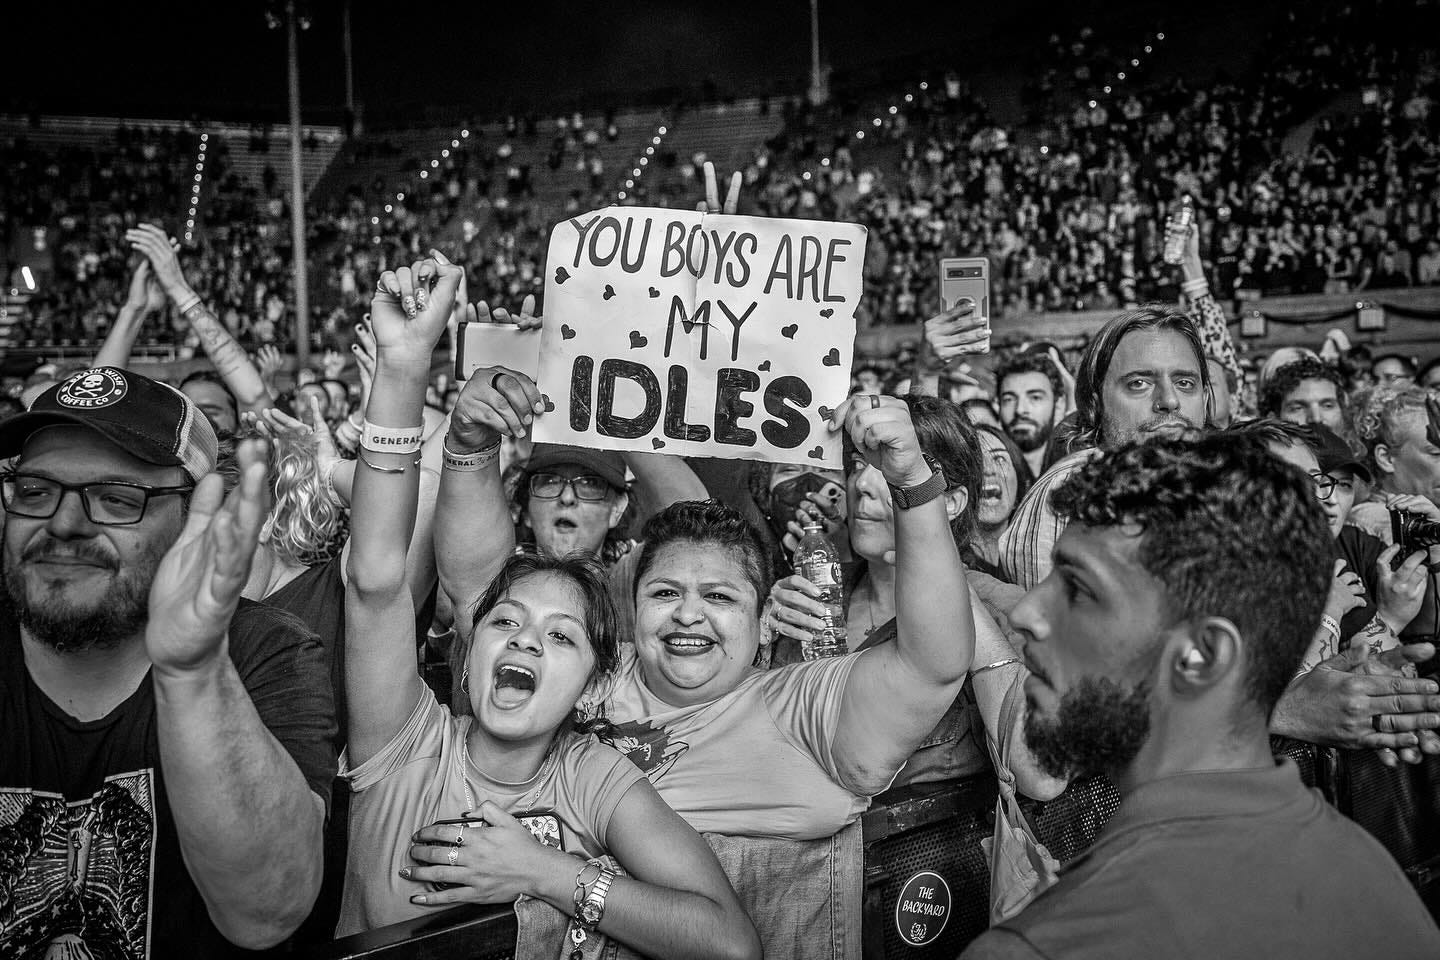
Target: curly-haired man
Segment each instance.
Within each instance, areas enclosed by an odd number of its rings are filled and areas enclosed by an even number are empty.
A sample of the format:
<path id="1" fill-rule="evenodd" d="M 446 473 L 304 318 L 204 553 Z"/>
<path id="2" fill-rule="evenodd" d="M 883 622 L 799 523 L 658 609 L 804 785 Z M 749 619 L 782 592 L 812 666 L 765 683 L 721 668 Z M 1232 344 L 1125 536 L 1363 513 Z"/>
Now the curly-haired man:
<path id="1" fill-rule="evenodd" d="M 1440 956 L 1440 931 L 1393 860 L 1377 842 L 1303 786 L 1293 762 L 1271 756 L 1268 721 L 1320 621 L 1331 579 L 1331 536 L 1309 478 L 1276 460 L 1258 442 L 1219 435 L 1188 444 L 1161 438 L 1112 450 L 1071 476 L 1054 494 L 1054 508 L 1068 522 L 1056 546 L 1054 570 L 1013 610 L 1011 622 L 1026 640 L 1026 740 L 1040 763 L 1060 775 L 1108 774 L 1121 791 L 1122 805 L 1091 848 L 1015 918 L 992 928 L 965 951 L 966 959 L 1190 956 L 1342 958 L 1371 954 L 1380 942 L 1388 956 L 1414 958 Z M 1364 910 L 1354 910 L 1355 890 L 1366 890 Z"/>

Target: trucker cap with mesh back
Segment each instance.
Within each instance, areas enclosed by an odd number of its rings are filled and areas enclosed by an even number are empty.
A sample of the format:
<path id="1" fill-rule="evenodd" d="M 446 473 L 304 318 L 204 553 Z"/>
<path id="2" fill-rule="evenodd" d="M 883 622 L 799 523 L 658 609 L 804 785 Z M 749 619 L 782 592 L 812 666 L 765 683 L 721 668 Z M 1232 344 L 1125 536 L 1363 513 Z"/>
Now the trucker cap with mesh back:
<path id="1" fill-rule="evenodd" d="M 218 438 L 206 417 L 192 401 L 173 387 L 133 372 L 112 367 L 94 367 L 75 374 L 41 394 L 28 411 L 0 423 L 0 458 L 19 456 L 28 438 L 43 427 L 72 424 L 92 429 L 138 459 L 159 466 L 180 466 L 195 483 L 214 469 L 218 453 Z"/>

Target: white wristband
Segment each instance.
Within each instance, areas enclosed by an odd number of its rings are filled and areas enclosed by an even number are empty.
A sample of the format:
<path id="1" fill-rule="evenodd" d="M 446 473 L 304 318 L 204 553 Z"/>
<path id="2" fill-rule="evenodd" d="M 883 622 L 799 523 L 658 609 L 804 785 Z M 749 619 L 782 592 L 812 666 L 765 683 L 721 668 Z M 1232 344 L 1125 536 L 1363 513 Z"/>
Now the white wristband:
<path id="1" fill-rule="evenodd" d="M 420 450 L 423 436 L 423 425 L 406 428 L 393 428 L 376 425 L 367 419 L 364 423 L 360 444 L 367 451 L 381 453 L 414 454 Z"/>
<path id="2" fill-rule="evenodd" d="M 1327 614 L 1322 613 L 1321 618 L 1321 627 L 1331 633 L 1338 642 L 1341 637 L 1341 629 L 1339 623 L 1332 617 Z"/>
<path id="3" fill-rule="evenodd" d="M 452 451 L 446 442 L 442 448 L 444 468 L 458 472 L 477 472 L 487 466 L 498 457 L 500 449 L 500 440 L 498 439 L 487 447 L 469 454 L 458 454 Z"/>
<path id="4" fill-rule="evenodd" d="M 1208 294 L 1209 290 L 1208 281 L 1203 277 L 1182 281 L 1181 288 L 1182 293 L 1188 298 L 1193 300 Z"/>

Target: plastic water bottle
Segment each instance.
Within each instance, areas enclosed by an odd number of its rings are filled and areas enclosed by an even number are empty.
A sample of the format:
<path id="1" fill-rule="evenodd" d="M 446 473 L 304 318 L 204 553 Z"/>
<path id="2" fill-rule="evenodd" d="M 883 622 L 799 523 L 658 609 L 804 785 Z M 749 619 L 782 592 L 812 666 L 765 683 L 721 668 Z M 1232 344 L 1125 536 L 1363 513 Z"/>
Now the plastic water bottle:
<path id="1" fill-rule="evenodd" d="M 1186 193 L 1181 199 L 1178 210 L 1169 217 L 1166 227 L 1163 255 L 1164 262 L 1172 266 L 1181 264 L 1184 258 L 1189 231 L 1194 228 L 1195 214 L 1193 199 Z"/>
<path id="2" fill-rule="evenodd" d="M 818 520 L 813 520 L 804 526 L 804 533 L 796 551 L 795 564 L 797 572 L 821 589 L 821 602 L 826 606 L 825 628 L 812 632 L 810 639 L 802 643 L 802 654 L 805 661 L 845 655 L 848 651 L 841 570 L 836 547 L 826 535 Z"/>

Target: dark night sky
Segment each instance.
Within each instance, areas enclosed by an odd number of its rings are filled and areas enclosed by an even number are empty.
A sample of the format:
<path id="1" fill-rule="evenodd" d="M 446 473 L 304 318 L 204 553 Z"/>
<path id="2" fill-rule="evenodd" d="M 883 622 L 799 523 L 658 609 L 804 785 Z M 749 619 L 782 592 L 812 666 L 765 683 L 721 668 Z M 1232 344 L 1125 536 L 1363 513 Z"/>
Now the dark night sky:
<path id="1" fill-rule="evenodd" d="M 352 0 L 356 98 L 393 111 L 404 108 L 422 123 L 424 107 L 461 105 L 479 115 L 498 113 L 513 103 L 538 100 L 559 106 L 572 97 L 631 99 L 637 92 L 666 87 L 695 91 L 708 75 L 724 90 L 750 92 L 800 90 L 809 64 L 807 0 L 729 0 L 709 3 L 654 0 L 450 4 L 443 15 L 430 14 L 431 5 Z M 61 112 L 197 113 L 232 119 L 285 110 L 285 32 L 267 29 L 262 0 L 154 0 L 139 4 L 28 1 L 9 5 L 2 106 Z M 1194 15 L 1159 0 L 1075 0 L 1062 4 L 1025 0 L 908 0 L 906 4 L 821 0 L 823 54 L 840 71 L 930 53 L 958 63 L 1015 56 L 1050 31 L 1086 21 L 1135 31 Z M 339 0 L 312 0 L 307 5 L 314 26 L 301 35 L 303 97 L 308 108 L 339 108 L 344 102 Z M 1263 3 L 1211 0 L 1196 25 L 1262 17 Z"/>

